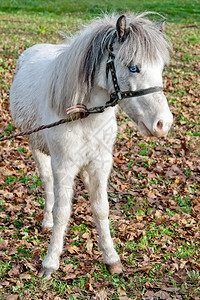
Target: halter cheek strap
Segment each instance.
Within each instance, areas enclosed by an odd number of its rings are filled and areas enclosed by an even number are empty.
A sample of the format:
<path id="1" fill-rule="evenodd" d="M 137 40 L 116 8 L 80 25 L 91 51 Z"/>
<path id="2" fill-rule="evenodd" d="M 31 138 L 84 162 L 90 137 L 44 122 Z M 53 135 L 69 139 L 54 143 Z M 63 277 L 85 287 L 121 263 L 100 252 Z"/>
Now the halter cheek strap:
<path id="1" fill-rule="evenodd" d="M 142 96 L 153 93 L 162 91 L 162 87 L 157 86 L 139 90 L 135 91 L 121 91 L 118 81 L 116 73 L 115 64 L 114 65 L 115 56 L 113 53 L 113 44 L 115 39 L 117 35 L 116 31 L 111 38 L 110 42 L 106 45 L 108 52 L 108 57 L 106 65 L 106 77 L 108 78 L 109 71 L 111 74 L 113 85 L 115 92 L 111 93 L 110 96 L 110 100 L 106 102 L 106 107 L 110 106 L 114 106 L 120 101 L 126 98 L 129 98 Z"/>

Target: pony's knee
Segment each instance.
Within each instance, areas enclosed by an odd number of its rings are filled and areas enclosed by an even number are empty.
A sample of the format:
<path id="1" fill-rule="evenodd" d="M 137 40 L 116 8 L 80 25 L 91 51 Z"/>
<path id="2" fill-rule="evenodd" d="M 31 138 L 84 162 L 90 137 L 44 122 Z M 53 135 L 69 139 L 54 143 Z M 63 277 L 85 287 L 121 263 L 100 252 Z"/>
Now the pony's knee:
<path id="1" fill-rule="evenodd" d="M 91 207 L 95 218 L 100 219 L 98 220 L 103 220 L 108 219 L 109 213 L 109 204 L 107 198 L 107 194 L 104 199 L 100 198 L 91 199 Z"/>
<path id="2" fill-rule="evenodd" d="M 53 223 L 56 224 L 63 225 L 67 225 L 67 223 L 71 213 L 71 205 L 67 204 L 66 204 L 62 206 L 60 206 L 54 205 L 53 210 Z"/>
<path id="3" fill-rule="evenodd" d="M 47 184 L 53 183 L 53 177 L 51 168 L 46 166 L 44 167 L 45 166 L 41 167 L 40 165 L 40 172 L 41 178 L 44 183 L 49 183 Z"/>
<path id="4" fill-rule="evenodd" d="M 103 209 L 99 208 L 95 209 L 94 208 L 92 209 L 95 220 L 98 220 L 100 222 L 108 219 L 109 215 L 109 210 L 107 209 Z"/>

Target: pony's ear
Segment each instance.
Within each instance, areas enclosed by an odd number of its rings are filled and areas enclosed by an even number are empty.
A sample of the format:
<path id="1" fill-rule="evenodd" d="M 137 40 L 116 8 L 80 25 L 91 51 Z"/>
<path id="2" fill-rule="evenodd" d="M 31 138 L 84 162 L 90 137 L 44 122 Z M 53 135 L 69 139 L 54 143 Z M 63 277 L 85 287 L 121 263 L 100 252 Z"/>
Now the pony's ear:
<path id="1" fill-rule="evenodd" d="M 162 32 L 164 32 L 166 19 L 165 18 L 160 21 L 153 24 L 155 25 L 153 26 L 157 27 L 158 30 Z"/>
<path id="2" fill-rule="evenodd" d="M 125 15 L 121 15 L 118 19 L 116 24 L 116 28 L 118 35 L 119 41 L 122 42 L 125 40 L 128 34 L 128 29 L 126 27 L 126 19 Z"/>

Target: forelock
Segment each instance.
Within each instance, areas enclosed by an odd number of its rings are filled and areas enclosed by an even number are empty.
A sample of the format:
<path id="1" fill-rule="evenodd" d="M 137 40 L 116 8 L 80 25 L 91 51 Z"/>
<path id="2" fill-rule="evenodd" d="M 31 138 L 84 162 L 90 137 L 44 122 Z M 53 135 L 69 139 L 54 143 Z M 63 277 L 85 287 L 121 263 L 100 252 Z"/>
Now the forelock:
<path id="1" fill-rule="evenodd" d="M 146 19 L 134 17 L 136 18 L 129 23 L 130 30 L 126 40 L 122 45 L 118 53 L 119 58 L 126 66 L 132 62 L 141 63 L 155 62 L 161 59 L 165 65 L 169 63 L 169 52 L 171 48 L 169 43 L 165 34 L 160 31 L 153 23 Z"/>

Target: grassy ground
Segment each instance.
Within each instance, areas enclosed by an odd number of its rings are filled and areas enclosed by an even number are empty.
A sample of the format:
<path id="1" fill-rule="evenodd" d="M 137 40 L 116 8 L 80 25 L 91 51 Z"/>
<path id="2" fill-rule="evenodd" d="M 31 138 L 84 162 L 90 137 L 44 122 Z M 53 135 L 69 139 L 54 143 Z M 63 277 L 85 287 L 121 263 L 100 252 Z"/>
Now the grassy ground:
<path id="1" fill-rule="evenodd" d="M 99 0 L 98 3 L 93 0 L 84 0 L 71 1 L 59 0 L 55 1 L 49 0 L 30 0 L 26 1 L 18 0 L 1 0 L 0 7 L 3 11 L 12 12 L 18 11 L 19 9 L 25 11 L 34 12 L 51 13 L 55 14 L 74 13 L 81 12 L 87 15 L 88 18 L 92 15 L 102 14 L 102 10 L 110 12 L 115 11 L 125 11 L 129 10 L 137 12 L 142 11 L 151 10 L 159 12 L 166 15 L 171 20 L 175 21 L 194 22 L 199 19 L 200 9 L 200 5 L 198 0 L 167 0 L 163 1 L 155 0 L 151 1 L 129 0 L 120 1 L 112 0 L 107 1 L 103 0 Z"/>
<path id="2" fill-rule="evenodd" d="M 198 90 L 199 54 L 198 1 L 186 1 L 142 2 L 125 0 L 121 6 L 113 1 L 105 2 L 99 0 L 98 5 L 88 1 L 78 1 L 74 4 L 63 1 L 6 1 L 2 0 L 0 4 L 1 11 L 1 42 L 0 73 L 1 91 L 0 108 L 1 112 L 0 121 L 1 132 L 12 133 L 15 129 L 9 113 L 9 90 L 13 77 L 18 55 L 26 48 L 35 43 L 46 42 L 56 43 L 62 40 L 61 32 L 74 32 L 79 29 L 81 23 L 86 22 L 100 12 L 100 8 L 117 9 L 124 10 L 128 8 L 140 11 L 148 9 L 155 10 L 168 15 L 169 20 L 175 22 L 167 25 L 166 30 L 172 41 L 174 49 L 170 66 L 164 73 L 165 92 L 168 98 L 170 107 L 174 115 L 174 126 L 166 139 L 144 138 L 134 130 L 129 120 L 121 114 L 118 115 L 118 136 L 114 150 L 114 166 L 110 178 L 108 190 L 110 203 L 110 223 L 115 245 L 124 266 L 123 276 L 110 276 L 105 268 L 97 243 L 97 237 L 90 208 L 87 201 L 88 195 L 81 181 L 77 179 L 73 204 L 73 211 L 68 232 L 65 239 L 65 250 L 62 256 L 60 269 L 49 282 L 38 277 L 41 261 L 46 254 L 50 233 L 41 233 L 41 224 L 44 202 L 43 191 L 38 172 L 25 139 L 19 139 L 2 143 L 0 147 L 0 208 L 1 212 L 0 265 L 0 291 L 1 299 L 121 299 L 192 299 L 196 300 L 200 298 L 200 175 L 199 157 L 200 153 L 200 107 Z M 61 11 L 74 13 L 60 14 Z M 77 13 L 77 7 L 82 11 Z"/>

